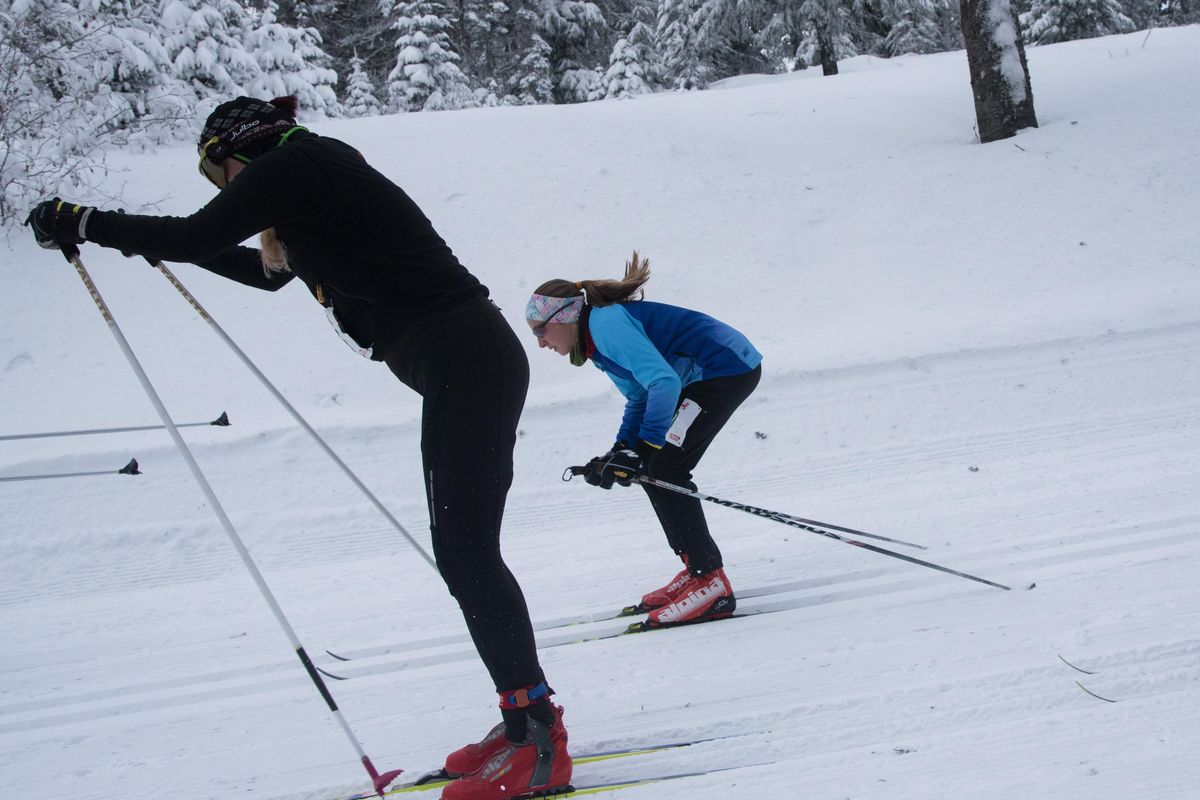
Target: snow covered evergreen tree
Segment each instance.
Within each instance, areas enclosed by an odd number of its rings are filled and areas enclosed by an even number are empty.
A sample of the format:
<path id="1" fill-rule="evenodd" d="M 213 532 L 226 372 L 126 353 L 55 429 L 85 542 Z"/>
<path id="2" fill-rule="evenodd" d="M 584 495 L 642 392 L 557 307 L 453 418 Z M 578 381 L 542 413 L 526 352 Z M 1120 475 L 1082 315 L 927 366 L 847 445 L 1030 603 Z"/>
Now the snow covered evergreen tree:
<path id="1" fill-rule="evenodd" d="M 770 66 L 757 32 L 768 25 L 771 17 L 768 1 L 746 2 L 739 0 L 701 0 L 690 18 L 690 24 L 696 32 L 695 41 L 699 59 L 709 71 L 708 80 L 716 80 L 735 75 L 770 72 Z"/>
<path id="2" fill-rule="evenodd" d="M 606 62 L 609 52 L 606 38 L 609 30 L 608 25 L 599 7 L 588 0 L 543 0 L 544 4 L 538 33 L 551 49 L 549 59 L 553 76 L 555 101 L 561 103 L 585 102 L 593 96 L 593 85 L 599 80 L 602 64 Z"/>
<path id="3" fill-rule="evenodd" d="M 708 83 L 711 70 L 701 62 L 698 38 L 699 33 L 695 17 L 702 4 L 702 0 L 660 0 L 655 34 L 658 51 L 661 55 L 666 77 L 673 88 L 684 90 L 704 88 Z"/>
<path id="4" fill-rule="evenodd" d="M 337 5 L 336 0 L 278 0 L 276 13 L 280 21 L 289 26 L 301 28 L 310 27 L 321 28 L 335 10 Z"/>
<path id="5" fill-rule="evenodd" d="M 1164 24 L 1173 25 L 1184 25 L 1196 23 L 1200 23 L 1200 0 L 1161 0 L 1157 16 Z"/>
<path id="6" fill-rule="evenodd" d="M 824 76 L 838 74 L 837 61 L 858 55 L 859 51 L 847 29 L 848 10 L 837 0 L 803 0 L 798 11 L 802 24 L 802 37 L 797 49 L 797 60 L 812 66 L 821 64 Z"/>
<path id="7" fill-rule="evenodd" d="M 524 93 L 546 79 L 548 68 L 547 44 L 538 33 L 540 22 L 540 9 L 534 5 L 538 0 L 497 0 L 491 4 L 487 14 L 475 23 L 480 28 L 487 26 L 490 33 L 474 44 L 475 66 L 469 76 L 473 83 L 487 92 L 482 102 L 489 104 L 525 104 L 554 102 L 549 94 L 534 92 L 540 99 L 534 100 L 532 95 Z"/>
<path id="8" fill-rule="evenodd" d="M 1134 29 L 1133 22 L 1126 14 L 1119 0 L 1033 0 L 1028 12 L 1020 16 L 1021 23 L 1025 31 L 1025 41 L 1035 44 L 1047 44 L 1128 32 Z"/>
<path id="9" fill-rule="evenodd" d="M 633 96 L 651 91 L 645 77 L 645 68 L 641 60 L 642 54 L 638 48 L 630 43 L 625 37 L 619 39 L 614 47 L 608 68 L 597 86 L 597 99 L 613 99 Z"/>
<path id="10" fill-rule="evenodd" d="M 57 193 L 95 194 L 91 178 L 103 172 L 102 149 L 110 143 L 135 143 L 146 137 L 161 139 L 169 123 L 191 114 L 184 99 L 172 94 L 173 87 L 166 73 L 166 54 L 156 44 L 146 17 L 140 17 L 126 2 L 78 4 L 67 0 L 0 0 L 0 220 L 10 219 L 37 199 Z"/>
<path id="11" fill-rule="evenodd" d="M 451 23 L 445 18 L 445 7 L 434 0 L 408 0 L 394 4 L 392 29 L 398 34 L 395 44 L 397 53 L 395 66 L 388 78 L 388 94 L 391 108 L 401 111 L 444 110 L 470 107 L 476 104 L 466 77 L 457 65 L 459 58 L 452 45 L 448 32 Z"/>
<path id="12" fill-rule="evenodd" d="M 666 86 L 666 76 L 662 58 L 658 50 L 655 30 L 657 10 L 656 6 L 645 5 L 634 8 L 631 14 L 633 24 L 626 38 L 631 46 L 637 49 L 638 57 L 643 69 L 643 77 L 650 91 L 656 91 Z"/>
<path id="13" fill-rule="evenodd" d="M 189 86 L 195 98 L 201 101 L 197 115 L 202 116 L 218 103 L 248 92 L 247 86 L 262 72 L 253 54 L 247 51 L 242 39 L 253 25 L 253 18 L 248 10 L 233 0 L 160 0 L 161 36 L 171 63 L 174 77 Z"/>
<path id="14" fill-rule="evenodd" d="M 508 22 L 511 17 L 509 5 L 499 0 L 446 0 L 446 19 L 450 22 L 449 35 L 461 60 L 460 68 L 469 78 L 484 82 L 495 77 L 496 58 L 503 50 L 508 34 Z"/>
<path id="15" fill-rule="evenodd" d="M 661 59 L 656 49 L 655 35 L 651 26 L 655 23 L 656 8 L 644 3 L 633 7 L 628 14 L 630 29 L 626 35 L 618 37 L 610 55 L 607 69 L 593 88 L 593 99 L 611 99 L 656 91 L 664 86 L 664 72 Z"/>
<path id="16" fill-rule="evenodd" d="M 941 44 L 940 51 L 948 51 L 961 49 L 965 47 L 961 22 L 961 4 L 955 0 L 938 0 L 935 12 L 935 19 L 939 27 Z"/>
<path id="17" fill-rule="evenodd" d="M 312 0 L 305 0 L 309 5 L 309 13 L 315 13 L 319 7 L 321 13 L 315 26 L 321 31 L 323 49 L 332 59 L 330 66 L 340 75 L 350 75 L 352 58 L 362 58 L 362 70 L 368 75 L 379 93 L 377 97 L 383 100 L 382 87 L 386 86 L 388 75 L 396 64 L 395 34 L 391 32 L 391 4 L 385 5 L 379 0 L 322 0 L 319 6 Z"/>
<path id="18" fill-rule="evenodd" d="M 530 33 L 531 41 L 519 63 L 519 68 L 512 78 L 512 88 L 511 95 L 518 104 L 549 104 L 554 102 L 554 84 L 553 73 L 550 61 L 551 47 L 538 33 Z"/>
<path id="19" fill-rule="evenodd" d="M 317 29 L 292 27 L 279 23 L 277 16 L 277 5 L 269 0 L 246 34 L 245 43 L 257 62 L 261 72 L 246 84 L 248 92 L 253 96 L 268 98 L 293 94 L 299 99 L 300 108 L 320 112 L 331 117 L 339 115 L 340 109 L 334 89 L 338 74 L 327 66 L 330 59 L 321 48 L 321 38 Z"/>
<path id="20" fill-rule="evenodd" d="M 155 134 L 155 138 L 172 138 L 164 126 L 172 124 L 182 116 L 190 117 L 187 102 L 176 90 L 175 83 L 170 76 L 167 53 L 158 38 L 157 16 L 152 6 L 134 3 L 129 0 L 85 0 L 80 6 L 79 20 L 94 42 L 92 70 L 98 83 L 106 84 L 118 105 L 126 105 L 118 124 L 123 127 L 138 128 L 140 132 Z"/>
<path id="21" fill-rule="evenodd" d="M 351 70 L 346 83 L 346 94 L 342 104 L 344 115 L 355 118 L 380 115 L 383 111 L 383 106 L 376 96 L 374 85 L 364 67 L 364 60 L 356 55 L 350 61 Z"/>
<path id="22" fill-rule="evenodd" d="M 936 6 L 929 0 L 893 0 L 886 4 L 884 18 L 890 29 L 880 47 L 882 54 L 891 57 L 906 54 L 927 54 L 942 51 L 942 36 L 936 17 Z"/>

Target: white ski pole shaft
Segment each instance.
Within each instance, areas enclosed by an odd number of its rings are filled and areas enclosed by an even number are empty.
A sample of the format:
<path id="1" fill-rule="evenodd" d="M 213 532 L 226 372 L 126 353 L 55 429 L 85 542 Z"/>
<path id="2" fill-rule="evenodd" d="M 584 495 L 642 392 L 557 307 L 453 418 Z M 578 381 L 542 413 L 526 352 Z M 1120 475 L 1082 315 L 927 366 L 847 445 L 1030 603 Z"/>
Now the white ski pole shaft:
<path id="1" fill-rule="evenodd" d="M 298 411 L 271 382 L 165 265 L 162 261 L 146 259 L 161 272 L 201 317 L 217 334 L 264 386 L 337 465 L 376 508 L 437 573 L 436 562 L 339 456 L 333 450 Z"/>
<path id="2" fill-rule="evenodd" d="M 282 630 L 374 782 L 376 791 L 382 794 L 380 781 L 392 773 L 380 775 L 375 769 L 314 666 L 262 575 L 153 386 L 83 264 L 77 250 L 73 253 L 64 250 L 64 254 L 76 269 L 122 351 L 209 504 Z"/>

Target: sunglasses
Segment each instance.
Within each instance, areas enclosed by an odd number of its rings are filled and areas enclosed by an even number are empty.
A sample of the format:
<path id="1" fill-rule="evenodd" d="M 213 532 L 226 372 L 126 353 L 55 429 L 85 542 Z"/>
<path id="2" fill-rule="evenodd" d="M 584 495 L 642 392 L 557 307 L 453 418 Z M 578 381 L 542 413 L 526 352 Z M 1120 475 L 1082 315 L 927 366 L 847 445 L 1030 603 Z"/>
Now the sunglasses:
<path id="1" fill-rule="evenodd" d="M 533 333 L 538 339 L 544 338 L 546 334 L 546 325 L 557 320 L 554 319 L 568 309 L 569 304 L 559 309 L 552 314 L 545 320 L 538 324 L 530 327 Z"/>
<path id="2" fill-rule="evenodd" d="M 201 147 L 198 167 L 200 174 L 208 180 L 219 189 L 224 189 L 227 185 L 223 163 L 224 159 L 231 156 L 249 164 L 249 160 L 235 153 L 230 153 L 228 145 L 222 142 L 220 136 L 213 136 Z"/>
<path id="3" fill-rule="evenodd" d="M 219 189 L 225 188 L 226 183 L 224 169 L 221 162 L 212 160 L 211 149 L 220 142 L 220 136 L 213 136 L 201 147 L 198 167 L 200 174 L 208 180 Z"/>

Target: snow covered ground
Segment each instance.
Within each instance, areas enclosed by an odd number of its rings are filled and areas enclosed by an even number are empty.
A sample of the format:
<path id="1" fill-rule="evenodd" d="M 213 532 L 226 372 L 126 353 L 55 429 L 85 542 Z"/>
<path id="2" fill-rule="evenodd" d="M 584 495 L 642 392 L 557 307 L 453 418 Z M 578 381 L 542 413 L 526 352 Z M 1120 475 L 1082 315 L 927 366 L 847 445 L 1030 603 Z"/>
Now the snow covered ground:
<path id="1" fill-rule="evenodd" d="M 1013 586 L 1008 593 L 713 505 L 708 514 L 736 589 L 788 584 L 788 591 L 743 601 L 743 609 L 777 612 L 637 637 L 556 646 L 564 631 L 545 634 L 543 656 L 578 752 L 680 739 L 743 734 L 683 750 L 578 767 L 580 784 L 707 768 L 735 769 L 620 794 L 634 798 L 1195 798 L 1200 775 L 1200 223 L 1200 29 L 1192 26 L 1029 50 L 1039 129 L 978 147 L 964 54 L 849 61 L 834 80 L 808 74 L 728 81 L 720 90 L 569 107 L 483 110 L 323 123 L 316 130 L 351 141 L 409 191 L 518 327 L 527 292 L 546 278 L 616 277 L 633 247 L 652 259 L 649 298 L 704 309 L 744 330 L 766 355 L 763 385 L 726 429 L 696 476 L 703 492 L 926 544 L 920 557 Z M 113 469 L 136 455 L 145 475 L 0 483 L 0 783 L 4 797 L 322 800 L 364 788 L 363 773 L 164 433 L 0 442 L 0 477 Z M 86 245 L 82 256 L 177 422 L 231 415 L 233 428 L 187 428 L 185 437 L 309 651 L 347 679 L 331 688 L 377 766 L 422 771 L 495 722 L 494 696 L 439 578 L 336 469 L 153 269 Z M 676 570 L 642 493 L 560 483 L 560 472 L 609 445 L 622 405 L 604 375 L 537 350 L 528 336 L 533 378 L 506 521 L 505 550 L 537 621 L 625 605 Z M 419 540 L 428 538 L 417 456 L 417 399 L 381 368 L 346 352 L 300 287 L 267 296 L 180 265 L 179 277 Z M 156 416 L 72 269 L 19 234 L 6 245 L 0 301 L 0 434 L 157 423 Z M 128 209 L 187 214 L 209 196 L 190 147 L 114 158 L 111 186 Z M 362 655 L 346 665 L 322 655 L 325 648 Z M 568 631 L 573 639 L 607 628 L 601 623 Z"/>

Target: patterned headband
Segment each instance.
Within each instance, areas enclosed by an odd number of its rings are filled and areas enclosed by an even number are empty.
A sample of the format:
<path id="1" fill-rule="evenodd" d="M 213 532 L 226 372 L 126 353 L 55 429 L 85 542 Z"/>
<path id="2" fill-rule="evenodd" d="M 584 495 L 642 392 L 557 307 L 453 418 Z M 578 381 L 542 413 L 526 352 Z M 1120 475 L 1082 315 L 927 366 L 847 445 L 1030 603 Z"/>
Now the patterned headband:
<path id="1" fill-rule="evenodd" d="M 579 321 L 584 302 L 584 298 L 581 294 L 565 298 L 542 295 L 534 293 L 531 297 L 524 312 L 527 320 L 543 324 L 550 322 L 573 323 Z"/>

